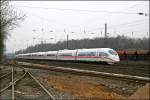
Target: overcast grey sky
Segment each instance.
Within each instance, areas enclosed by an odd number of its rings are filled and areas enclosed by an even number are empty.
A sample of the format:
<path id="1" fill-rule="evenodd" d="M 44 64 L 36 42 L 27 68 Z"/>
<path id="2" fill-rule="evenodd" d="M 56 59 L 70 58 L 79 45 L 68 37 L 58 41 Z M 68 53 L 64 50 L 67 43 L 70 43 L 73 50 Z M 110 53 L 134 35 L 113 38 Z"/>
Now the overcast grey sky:
<path id="1" fill-rule="evenodd" d="M 46 42 L 47 43 L 54 43 L 58 41 L 62 41 L 66 40 L 66 35 L 69 34 L 69 39 L 95 38 L 96 37 L 104 37 L 104 26 L 107 22 L 109 37 L 111 37 L 119 35 L 124 35 L 130 37 L 139 38 L 148 37 L 147 31 L 149 34 L 149 16 L 135 14 L 141 12 L 148 14 L 147 13 L 149 14 L 149 1 L 12 1 L 12 3 L 17 11 L 26 14 L 26 17 L 24 21 L 18 27 L 13 30 L 8 32 L 11 34 L 11 35 L 6 42 L 6 52 L 13 52 L 20 49 L 23 49 L 30 45 L 34 45 L 38 43 L 42 40 Z M 133 35 L 132 37 L 132 33 L 133 31 Z M 65 28 L 65 33 L 64 31 Z M 90 33 L 95 33 L 93 34 Z"/>

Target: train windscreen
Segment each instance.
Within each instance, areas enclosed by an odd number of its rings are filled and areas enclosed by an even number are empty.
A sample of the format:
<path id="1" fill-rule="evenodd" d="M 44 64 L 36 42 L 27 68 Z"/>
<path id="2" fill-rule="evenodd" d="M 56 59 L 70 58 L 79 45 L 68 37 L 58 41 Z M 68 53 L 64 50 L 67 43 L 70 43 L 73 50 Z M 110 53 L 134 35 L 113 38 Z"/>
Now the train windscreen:
<path id="1" fill-rule="evenodd" d="M 113 55 L 117 55 L 117 52 L 113 51 L 114 50 L 109 50 L 108 52 Z"/>

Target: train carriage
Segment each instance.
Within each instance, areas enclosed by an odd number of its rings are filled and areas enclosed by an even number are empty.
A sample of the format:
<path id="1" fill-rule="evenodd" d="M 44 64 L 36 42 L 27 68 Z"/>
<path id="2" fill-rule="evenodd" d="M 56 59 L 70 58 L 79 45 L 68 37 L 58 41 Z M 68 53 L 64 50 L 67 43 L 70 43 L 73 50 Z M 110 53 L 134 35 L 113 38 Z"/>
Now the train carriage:
<path id="1" fill-rule="evenodd" d="M 76 61 L 77 60 L 80 61 L 78 60 L 85 61 L 98 61 L 97 56 L 97 49 L 78 49 Z"/>
<path id="2" fill-rule="evenodd" d="M 36 56 L 31 55 L 33 56 L 30 56 L 35 58 L 33 59 L 45 59 L 45 57 L 46 53 L 44 52 L 38 52 L 33 54 Z"/>
<path id="3" fill-rule="evenodd" d="M 57 60 L 76 60 L 76 50 L 60 50 L 58 51 Z"/>
<path id="4" fill-rule="evenodd" d="M 45 53 L 45 59 L 46 59 L 49 60 L 47 59 L 52 60 L 56 60 L 57 59 L 57 55 L 58 51 L 49 51 Z"/>
<path id="5" fill-rule="evenodd" d="M 34 53 L 20 54 L 16 55 L 17 58 L 28 59 L 34 59 L 51 60 L 64 60 L 68 61 L 66 60 L 77 61 L 87 61 L 92 62 L 90 61 L 102 62 L 106 62 L 110 64 L 114 63 L 118 63 L 120 60 L 118 55 L 116 51 L 112 49 L 108 48 L 95 48 L 91 49 L 84 49 L 68 50 L 62 50 L 56 51 L 40 52 Z"/>

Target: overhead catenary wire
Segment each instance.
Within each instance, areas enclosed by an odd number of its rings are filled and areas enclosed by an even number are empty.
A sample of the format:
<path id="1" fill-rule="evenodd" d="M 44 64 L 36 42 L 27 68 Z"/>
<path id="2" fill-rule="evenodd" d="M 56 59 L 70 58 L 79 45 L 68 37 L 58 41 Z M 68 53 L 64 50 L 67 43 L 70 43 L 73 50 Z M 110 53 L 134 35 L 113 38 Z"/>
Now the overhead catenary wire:
<path id="1" fill-rule="evenodd" d="M 88 12 L 99 12 L 97 13 L 101 12 L 104 13 L 108 13 L 121 14 L 121 13 L 128 14 L 136 14 L 138 13 L 124 12 L 118 11 L 114 12 L 112 11 L 98 10 L 89 10 L 75 9 L 69 9 L 55 8 L 43 7 L 39 7 L 25 6 L 15 6 L 17 7 L 21 7 L 32 8 L 39 9 L 43 9 L 47 10 L 45 9 L 50 10 L 48 9 L 53 10 L 68 11 L 73 11 Z M 126 23 L 110 26 L 107 27 L 110 29 L 117 27 L 125 28 L 126 27 L 135 26 L 135 24 L 136 23 L 139 21 L 136 22 L 137 21 L 134 22 Z M 97 30 L 104 30 L 104 27 L 100 27 L 100 28 L 93 29 L 91 30 L 86 31 L 88 30 L 85 31 L 88 32 L 89 32 Z M 73 27 L 77 27 L 81 28 L 81 26 L 75 25 L 67 25 Z M 46 22 L 51 20 L 43 18 L 40 17 L 40 19 L 44 19 Z M 126 25 L 128 24 L 134 24 L 134 25 Z M 134 6 L 138 5 L 136 4 L 134 5 L 133 6 Z M 64 24 L 62 25 L 66 25 L 68 24 Z M 124 27 L 121 26 L 125 25 L 124 26 Z M 40 16 L 35 16 L 38 17 Z M 130 7 L 132 8 L 132 6 Z"/>
<path id="2" fill-rule="evenodd" d="M 135 4 L 126 8 L 122 10 L 119 11 L 124 11 L 138 6 L 139 5 L 141 5 L 141 1 L 139 4 L 139 2 Z"/>
<path id="3" fill-rule="evenodd" d="M 145 21 L 149 19 L 146 18 L 144 19 L 137 20 L 130 22 L 124 23 L 110 26 L 108 26 L 109 30 L 110 28 L 119 27 L 126 28 L 121 26 L 123 26 L 129 27 L 130 26 L 134 26 L 135 24 L 138 25 L 140 25 L 135 23 L 140 23 L 144 21 L 145 19 Z M 103 27 L 99 27 L 101 28 L 97 28 L 90 30 L 86 31 L 87 32 L 89 32 L 95 30 L 103 30 L 105 28 Z M 48 24 L 49 22 L 47 21 L 51 21 L 47 19 L 36 15 L 34 16 L 37 17 L 37 18 L 45 20 Z M 74 25 L 70 25 L 73 27 L 77 27 L 82 28 L 80 26 Z M 84 34 L 85 32 L 85 28 L 84 29 Z M 33 13 L 33 15 L 34 15 L 34 14 Z M 66 24 L 65 23 L 65 25 L 66 25 Z M 132 24 L 134 25 L 131 25 Z M 127 26 L 127 25 L 128 25 L 129 26 Z"/>
<path id="4" fill-rule="evenodd" d="M 138 14 L 134 12 L 123 12 L 119 11 L 121 12 L 115 11 L 117 12 L 112 11 L 100 10 L 90 10 L 76 9 L 70 9 L 58 8 L 54 8 L 44 7 L 40 7 L 26 6 L 15 6 L 17 7 L 21 7 L 30 8 L 43 9 L 50 10 L 48 9 L 52 10 L 56 10 L 63 11 L 68 10 L 66 11 L 71 11 L 80 12 L 78 11 L 82 12 L 86 12 L 99 13 L 105 13 L 118 14 Z"/>
<path id="5" fill-rule="evenodd" d="M 34 13 L 31 13 L 32 15 L 33 16 L 46 22 L 48 24 L 53 23 L 57 24 L 55 23 L 60 23 L 58 24 L 56 25 L 61 25 L 59 24 L 62 23 L 62 25 L 74 27 L 78 28 L 82 26 L 75 25 L 67 24 L 61 22 L 55 21 L 56 22 L 51 22 L 54 20 L 50 20 L 44 17 L 42 17 Z"/>
<path id="6" fill-rule="evenodd" d="M 135 29 L 137 30 L 129 31 L 124 31 L 124 33 L 128 33 L 135 32 L 143 32 L 143 29 Z"/>
<path id="7" fill-rule="evenodd" d="M 108 26 L 109 30 L 110 29 L 118 27 L 126 28 L 127 27 L 132 26 L 139 25 L 142 21 L 142 24 L 144 20 L 149 20 L 147 18 L 145 19 L 137 20 L 130 22 L 120 24 Z M 96 30 L 103 30 L 104 28 L 105 27 L 101 27 L 93 29 L 92 29 L 88 31 L 88 32 Z M 126 26 L 126 27 L 122 27 L 122 26 Z"/>
<path id="8" fill-rule="evenodd" d="M 140 23 L 144 21 L 145 20 L 149 20 L 147 18 L 146 19 L 138 20 L 136 20 L 131 22 L 119 24 L 110 26 L 109 28 L 111 28 L 123 26 L 128 25 L 135 24 L 140 22 Z"/>
<path id="9" fill-rule="evenodd" d="M 62 8 L 48 8 L 48 7 L 16 6 L 16 7 L 26 7 L 26 8 L 53 9 L 55 10 L 89 11 L 92 12 L 92 11 L 101 12 L 101 11 L 103 12 L 103 10 L 99 11 L 98 10 L 62 9 Z M 46 20 L 46 23 L 47 21 L 51 21 L 49 19 L 46 19 L 39 16 L 35 15 L 35 17 L 39 17 L 40 19 L 43 19 Z M 97 28 L 96 29 L 92 29 L 92 30 L 100 30 L 101 29 L 102 30 L 102 29 L 105 29 L 103 27 Z M 72 27 L 82 27 L 77 25 L 68 25 L 68 26 L 72 26 Z M 119 24 L 119 25 L 113 25 L 113 28 L 114 26 L 116 27 L 116 26 L 120 26 L 124 24 Z M 139 5 L 139 3 L 132 6 L 131 6 L 132 8 L 133 6 Z M 122 12 L 113 12 L 113 13 L 122 13 Z M 108 27 L 108 28 L 112 28 L 112 26 Z M 106 12 L 110 12 L 110 11 L 106 11 Z M 63 25 L 67 25 L 67 24 L 63 24 Z M 136 23 L 135 21 L 134 23 Z M 124 23 L 127 24 L 127 23 Z M 129 7 L 130 8 L 130 7 Z M 105 11 L 104 11 L 105 12 Z M 134 13 L 135 14 L 135 13 Z M 137 14 L 137 13 L 136 13 Z M 145 20 L 145 19 L 144 19 Z M 130 22 L 131 23 L 131 22 Z M 91 30 L 90 31 L 91 31 Z"/>
<path id="10" fill-rule="evenodd" d="M 136 25 L 128 27 L 115 28 L 118 29 L 120 30 L 118 31 L 123 31 L 124 33 L 124 31 L 132 29 L 132 31 L 134 31 L 138 29 L 140 29 L 142 31 L 143 29 L 143 31 L 147 30 L 148 32 L 149 28 L 148 27 L 138 28 L 140 27 L 139 24 L 136 24 Z M 134 26 L 134 30 L 133 28 Z M 137 27 L 137 25 L 138 25 L 138 26 Z M 111 29 L 110 28 L 110 30 L 111 30 Z M 131 32 L 131 31 L 130 30 L 130 32 Z"/>

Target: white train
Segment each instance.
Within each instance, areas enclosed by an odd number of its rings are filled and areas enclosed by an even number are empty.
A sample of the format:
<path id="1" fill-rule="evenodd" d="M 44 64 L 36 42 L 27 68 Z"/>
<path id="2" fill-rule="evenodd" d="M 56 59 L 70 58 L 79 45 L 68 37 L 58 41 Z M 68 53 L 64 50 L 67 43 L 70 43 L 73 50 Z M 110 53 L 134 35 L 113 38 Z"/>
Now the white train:
<path id="1" fill-rule="evenodd" d="M 40 59 L 45 60 L 43 59 L 48 60 L 64 60 L 81 61 L 92 61 L 101 62 L 105 62 L 109 64 L 118 63 L 120 60 L 118 55 L 116 51 L 112 49 L 108 48 L 94 48 L 92 49 L 84 49 L 68 50 L 60 50 L 56 51 L 40 52 L 32 53 L 20 54 L 16 55 L 16 58 L 19 59 Z"/>

